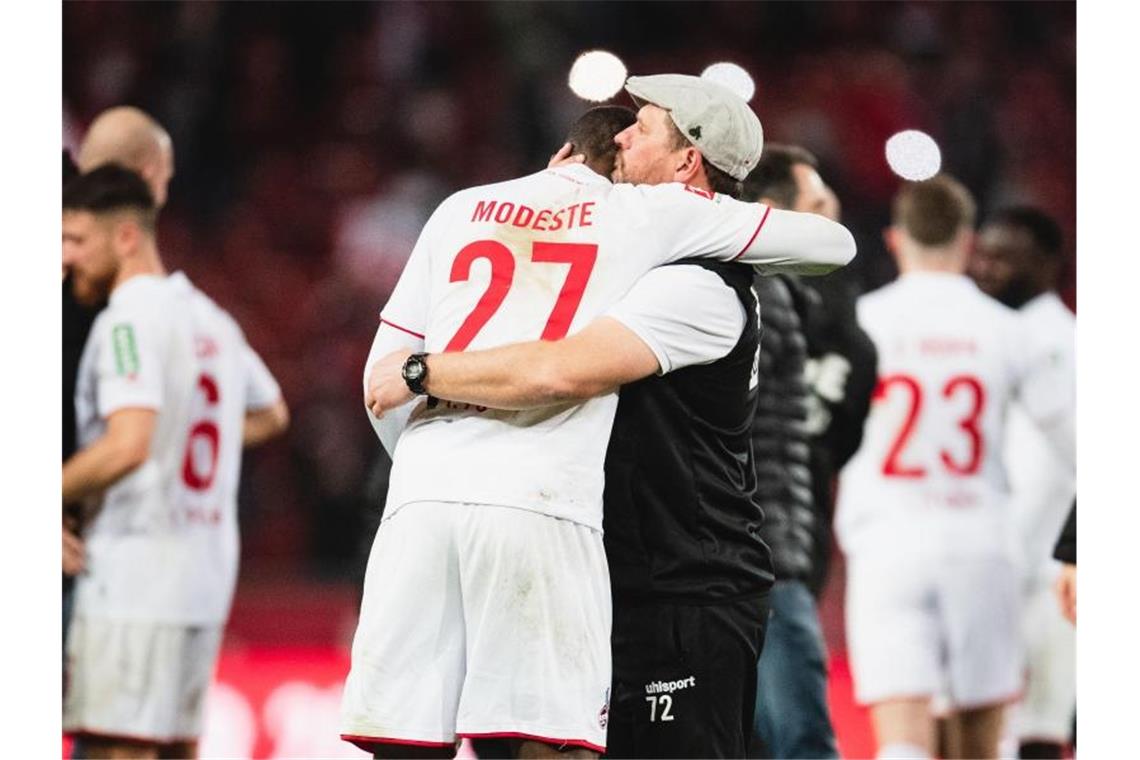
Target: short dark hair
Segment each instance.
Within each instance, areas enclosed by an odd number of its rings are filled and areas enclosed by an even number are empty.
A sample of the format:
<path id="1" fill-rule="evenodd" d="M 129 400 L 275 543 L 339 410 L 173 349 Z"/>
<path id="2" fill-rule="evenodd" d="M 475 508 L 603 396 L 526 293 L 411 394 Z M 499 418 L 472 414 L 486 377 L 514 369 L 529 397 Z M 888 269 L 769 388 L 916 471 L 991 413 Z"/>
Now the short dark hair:
<path id="1" fill-rule="evenodd" d="M 726 172 L 715 166 L 702 154 L 701 156 L 710 188 L 714 192 L 723 194 L 735 198 L 741 198 L 741 182 Z M 688 147 L 696 147 L 689 138 L 683 134 L 670 117 L 666 120 L 672 130 L 672 149 L 679 150 Z"/>
<path id="2" fill-rule="evenodd" d="M 962 228 L 973 228 L 976 215 L 976 205 L 971 194 L 960 182 L 946 174 L 940 174 L 928 180 L 906 183 L 894 199 L 892 210 L 893 223 L 902 228 L 919 244 L 927 246 L 941 246 L 952 242 Z"/>
<path id="3" fill-rule="evenodd" d="M 616 135 L 636 122 L 636 113 L 630 109 L 620 106 L 599 106 L 590 109 L 577 119 L 571 127 L 566 139 L 572 145 L 572 154 L 583 153 L 588 167 L 608 178 L 613 174 L 617 152 Z"/>
<path id="4" fill-rule="evenodd" d="M 138 174 L 114 163 L 103 165 L 89 172 L 76 176 L 65 184 L 63 190 L 62 206 L 64 210 L 86 211 L 99 215 L 129 210 L 135 212 L 143 226 L 149 231 L 154 232 L 157 213 L 157 209 L 149 188 L 145 182 Z"/>
<path id="5" fill-rule="evenodd" d="M 798 189 L 793 172 L 794 165 L 803 164 L 818 170 L 818 161 L 812 153 L 799 146 L 782 144 L 769 144 L 764 146 L 762 154 L 757 165 L 743 181 L 742 200 L 756 201 L 762 198 L 769 198 L 781 207 L 789 209 L 794 207 L 798 193 Z"/>
<path id="6" fill-rule="evenodd" d="M 64 184 L 79 174 L 79 170 L 68 149 L 64 148 L 62 151 L 62 180 Z"/>
<path id="7" fill-rule="evenodd" d="M 997 225 L 1010 226 L 1022 229 L 1029 233 L 1039 254 L 1050 259 L 1058 259 L 1062 256 L 1063 234 L 1061 228 L 1055 220 L 1040 209 L 1028 206 L 1011 206 L 1000 209 L 987 219 L 986 225 Z"/>

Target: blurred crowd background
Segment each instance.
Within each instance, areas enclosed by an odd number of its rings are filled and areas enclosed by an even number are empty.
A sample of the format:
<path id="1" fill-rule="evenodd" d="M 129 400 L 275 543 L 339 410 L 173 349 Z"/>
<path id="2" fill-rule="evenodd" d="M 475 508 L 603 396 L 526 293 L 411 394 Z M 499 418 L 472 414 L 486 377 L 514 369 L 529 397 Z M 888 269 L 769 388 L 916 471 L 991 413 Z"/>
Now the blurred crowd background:
<path id="1" fill-rule="evenodd" d="M 133 103 L 154 115 L 173 135 L 177 170 L 159 227 L 162 254 L 233 314 L 280 381 L 295 420 L 284 440 L 247 455 L 242 487 L 243 567 L 235 620 L 257 604 L 249 584 L 285 582 L 299 595 L 304 583 L 341 591 L 350 613 L 386 486 L 388 462 L 363 414 L 360 375 L 379 312 L 432 208 L 455 189 L 536 171 L 561 143 L 568 123 L 589 105 L 570 92 L 565 81 L 574 58 L 585 49 L 606 48 L 623 58 L 632 74 L 695 73 L 725 59 L 747 68 L 758 85 L 753 105 L 771 141 L 798 142 L 818 154 L 822 175 L 835 189 L 861 249 L 853 273 L 867 290 L 894 276 L 880 237 L 898 181 L 884 161 L 885 139 L 904 128 L 922 129 L 940 142 L 944 169 L 967 183 L 985 212 L 1007 202 L 1032 202 L 1055 216 L 1064 228 L 1070 264 L 1075 241 L 1076 3 L 788 2 L 759 3 L 473 2 L 378 3 L 68 2 L 62 6 L 64 143 L 74 148 L 93 116 L 108 106 Z M 1070 267 L 1062 296 L 1075 308 L 1075 267 Z"/>

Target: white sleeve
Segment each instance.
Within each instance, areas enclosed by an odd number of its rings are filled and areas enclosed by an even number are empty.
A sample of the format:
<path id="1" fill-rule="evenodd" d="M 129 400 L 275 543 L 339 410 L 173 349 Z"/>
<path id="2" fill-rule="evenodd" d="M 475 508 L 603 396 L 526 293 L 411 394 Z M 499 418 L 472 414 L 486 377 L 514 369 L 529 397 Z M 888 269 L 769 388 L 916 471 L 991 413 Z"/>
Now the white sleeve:
<path id="1" fill-rule="evenodd" d="M 163 352 L 161 327 L 141 310 L 118 309 L 103 315 L 109 323 L 107 328 L 98 331 L 104 344 L 99 348 L 97 367 L 97 386 L 98 412 L 103 419 L 122 408 L 138 408 L 161 409 L 164 398 L 163 389 Z"/>
<path id="2" fill-rule="evenodd" d="M 276 403 L 282 396 L 279 385 L 259 355 L 247 344 L 243 343 L 242 350 L 242 359 L 245 382 L 245 409 L 249 411 L 268 408 Z"/>
<path id="3" fill-rule="evenodd" d="M 430 250 L 436 227 L 435 221 L 440 215 L 441 205 L 424 226 L 396 285 L 381 312 L 381 321 L 415 338 L 422 340 L 427 330 L 430 300 Z"/>
<path id="4" fill-rule="evenodd" d="M 846 265 L 855 257 L 856 247 L 852 234 L 842 225 L 817 214 L 799 212 L 765 207 L 764 217 L 754 236 L 742 250 L 736 260 L 754 265 L 763 274 L 794 273 L 805 275 L 822 275 Z"/>
<path id="5" fill-rule="evenodd" d="M 849 263 L 856 253 L 855 239 L 844 226 L 818 215 L 777 209 L 758 203 L 745 203 L 721 194 L 712 194 L 677 183 L 635 187 L 640 196 L 632 200 L 647 205 L 649 222 L 665 258 L 663 263 L 694 256 L 752 264 L 763 274 L 794 273 L 810 275 L 824 274 Z"/>
<path id="6" fill-rule="evenodd" d="M 1075 365 L 1072 354 L 1055 344 L 1051 338 L 1035 334 L 1030 323 L 1024 319 L 1018 319 L 1011 346 L 1017 366 L 1016 389 L 1016 401 L 1047 439 L 1054 450 L 1075 474 L 1076 467 Z"/>
<path id="7" fill-rule="evenodd" d="M 658 374 L 664 374 L 687 366 L 710 363 L 726 356 L 739 340 L 746 321 L 744 308 L 735 292 L 715 273 L 697 266 L 678 265 L 657 268 L 644 275 L 606 315 L 619 321 L 637 335 L 656 356 L 660 367 Z"/>
<path id="8" fill-rule="evenodd" d="M 368 377 L 372 366 L 375 361 L 394 351 L 406 348 L 414 352 L 422 351 L 424 347 L 423 338 L 411 334 L 386 322 L 382 319 L 376 333 L 365 365 L 363 379 L 363 388 L 367 393 Z M 413 410 L 423 398 L 416 398 L 404 405 L 386 412 L 379 421 L 367 408 L 365 413 L 376 434 L 390 457 L 394 455 L 396 444 Z"/>

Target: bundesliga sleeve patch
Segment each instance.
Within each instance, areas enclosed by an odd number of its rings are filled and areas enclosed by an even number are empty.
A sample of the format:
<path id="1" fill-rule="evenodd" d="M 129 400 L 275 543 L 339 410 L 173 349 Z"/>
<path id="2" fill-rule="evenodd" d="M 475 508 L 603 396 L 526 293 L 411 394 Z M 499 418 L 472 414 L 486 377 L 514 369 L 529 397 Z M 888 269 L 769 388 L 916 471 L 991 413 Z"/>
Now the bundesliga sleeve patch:
<path id="1" fill-rule="evenodd" d="M 128 324 L 121 324 L 114 327 L 112 331 L 112 340 L 117 374 L 131 378 L 138 374 L 139 368 L 139 360 L 133 328 Z"/>

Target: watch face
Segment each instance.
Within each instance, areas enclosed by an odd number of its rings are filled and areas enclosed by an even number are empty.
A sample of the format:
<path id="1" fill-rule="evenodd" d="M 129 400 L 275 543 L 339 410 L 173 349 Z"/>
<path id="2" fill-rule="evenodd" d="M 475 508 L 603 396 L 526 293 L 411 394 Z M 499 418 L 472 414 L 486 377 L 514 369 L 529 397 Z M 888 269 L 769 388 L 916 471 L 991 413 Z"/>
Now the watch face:
<path id="1" fill-rule="evenodd" d="M 413 382 L 418 380 L 424 375 L 424 364 L 420 361 L 412 361 L 406 366 L 404 372 L 405 379 Z"/>

